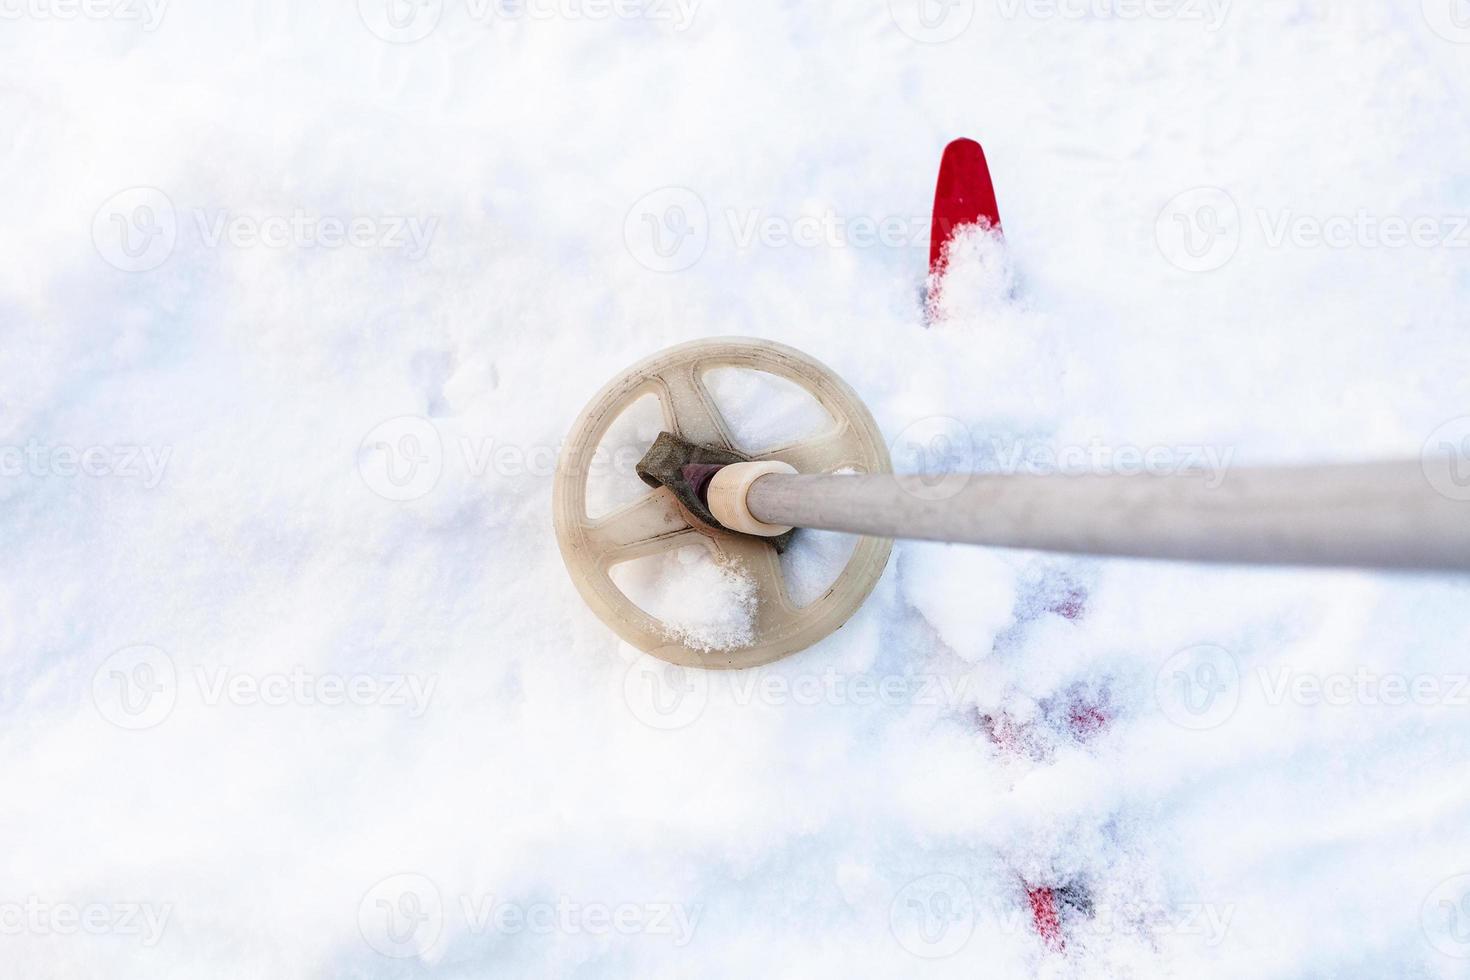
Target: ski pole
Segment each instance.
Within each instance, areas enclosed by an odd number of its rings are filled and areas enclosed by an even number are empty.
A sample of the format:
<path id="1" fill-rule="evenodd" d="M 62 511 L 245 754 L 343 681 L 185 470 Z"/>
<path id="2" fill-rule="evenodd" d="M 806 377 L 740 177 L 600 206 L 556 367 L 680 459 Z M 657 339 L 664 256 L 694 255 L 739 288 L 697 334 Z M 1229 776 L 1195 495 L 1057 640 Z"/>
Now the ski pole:
<path id="1" fill-rule="evenodd" d="M 1095 555 L 1215 562 L 1421 570 L 1470 570 L 1470 503 L 1439 492 L 1435 487 L 1461 485 L 1452 458 L 1383 463 L 1233 470 L 1208 480 L 1204 474 L 1150 475 L 802 475 L 780 462 L 734 463 L 711 474 L 706 492 L 711 512 L 728 529 L 770 537 L 797 526 L 889 538 L 906 538 Z"/>

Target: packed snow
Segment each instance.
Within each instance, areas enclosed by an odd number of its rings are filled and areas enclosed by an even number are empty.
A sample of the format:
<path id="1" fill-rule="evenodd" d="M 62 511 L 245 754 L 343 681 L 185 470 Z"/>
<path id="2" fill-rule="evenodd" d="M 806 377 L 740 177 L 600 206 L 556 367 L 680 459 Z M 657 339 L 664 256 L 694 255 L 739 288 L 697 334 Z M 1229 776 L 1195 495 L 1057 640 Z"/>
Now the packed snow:
<path id="1" fill-rule="evenodd" d="M 735 560 L 725 559 L 702 545 L 686 545 L 675 550 L 615 565 L 610 571 L 614 583 L 634 604 L 662 623 L 668 640 L 705 652 L 731 650 L 749 646 L 756 641 L 755 618 L 759 599 L 755 579 Z"/>
<path id="2" fill-rule="evenodd" d="M 620 642 L 583 603 L 565 571 L 551 524 L 551 475 L 560 443 L 587 402 L 616 372 L 667 345 L 712 335 L 771 337 L 826 362 L 862 395 L 904 470 L 955 473 L 1415 458 L 1426 446 L 1470 446 L 1466 177 L 1470 36 L 1448 0 L 1107 3 L 463 2 L 336 4 L 24 0 L 1 9 L 0 521 L 0 976 L 32 978 L 633 976 L 1464 977 L 1470 960 L 1470 585 L 1461 577 L 1202 567 L 900 543 L 873 595 L 840 632 L 758 671 L 702 672 L 654 662 Z M 937 310 L 926 310 L 927 218 L 940 151 L 957 135 L 983 141 L 996 179 L 1005 237 L 975 232 L 956 244 Z M 645 580 L 683 612 L 738 636 L 748 591 L 698 557 Z M 846 555 L 842 538 L 809 536 L 793 567 L 809 595 Z M 724 403 L 752 440 L 783 435 L 769 398 L 736 391 Z M 595 501 L 605 511 L 646 491 L 614 457 Z M 657 405 L 614 440 L 633 452 L 657 435 Z"/>

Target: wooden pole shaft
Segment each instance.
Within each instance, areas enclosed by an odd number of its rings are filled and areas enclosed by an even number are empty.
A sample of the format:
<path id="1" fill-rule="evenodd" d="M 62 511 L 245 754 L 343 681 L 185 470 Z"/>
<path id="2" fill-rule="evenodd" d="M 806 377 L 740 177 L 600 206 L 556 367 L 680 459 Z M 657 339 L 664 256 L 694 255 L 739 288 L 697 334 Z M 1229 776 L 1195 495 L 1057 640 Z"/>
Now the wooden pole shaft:
<path id="1" fill-rule="evenodd" d="M 747 497 L 749 512 L 768 523 L 892 538 L 910 538 L 1086 554 L 1231 563 L 1470 571 L 1470 484 L 1453 459 L 1354 465 L 1229 470 L 1223 478 L 1203 475 L 947 475 L 941 478 L 886 475 L 767 475 L 753 482 Z"/>

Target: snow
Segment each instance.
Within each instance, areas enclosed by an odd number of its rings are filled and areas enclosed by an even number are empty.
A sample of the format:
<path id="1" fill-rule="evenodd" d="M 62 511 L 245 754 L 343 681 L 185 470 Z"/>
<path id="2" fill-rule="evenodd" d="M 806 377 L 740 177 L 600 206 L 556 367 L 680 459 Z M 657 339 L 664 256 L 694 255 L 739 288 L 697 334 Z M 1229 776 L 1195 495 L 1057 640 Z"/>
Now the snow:
<path id="1" fill-rule="evenodd" d="M 754 628 L 758 601 L 755 580 L 738 562 L 720 559 L 703 545 L 688 545 L 673 551 L 621 563 L 610 570 L 613 581 L 635 604 L 663 624 L 669 639 L 702 651 L 721 651 L 749 646 L 756 640 Z"/>
<path id="2" fill-rule="evenodd" d="M 996 636 L 1013 622 L 1017 593 L 1014 568 L 997 551 L 940 544 L 916 543 L 904 549 L 899 569 L 905 593 L 923 619 L 934 628 L 938 639 L 966 661 L 975 662 L 990 653 Z"/>
<path id="3" fill-rule="evenodd" d="M 739 449 L 749 455 L 814 437 L 835 426 L 835 422 L 814 397 L 792 382 L 766 372 L 727 368 L 715 368 L 703 373 L 704 383 L 734 431 L 730 433 Z"/>
<path id="4" fill-rule="evenodd" d="M 389 22 L 374 4 L 9 5 L 0 68 L 5 236 L 0 237 L 0 760 L 0 975 L 21 977 L 736 976 L 1464 976 L 1467 928 L 1470 585 L 1451 577 L 1203 568 L 902 544 L 865 607 L 824 643 L 759 671 L 705 674 L 629 652 L 584 605 L 565 573 L 549 522 L 554 452 L 587 400 L 621 368 L 669 344 L 710 335 L 770 336 L 825 361 L 863 396 L 903 465 L 1007 467 L 1013 453 L 1097 446 L 1229 451 L 1233 464 L 1412 456 L 1466 412 L 1465 130 L 1457 121 L 1470 84 L 1461 28 L 1432 2 L 1222 4 L 956 3 L 925 25 L 915 4 L 656 3 L 638 9 L 426 3 Z M 983 141 L 997 184 L 1007 244 L 974 238 L 959 251 L 940 318 L 923 327 L 924 221 L 943 144 L 960 134 Z M 1430 244 L 1385 245 L 1385 219 L 1430 220 Z"/>
<path id="5" fill-rule="evenodd" d="M 636 473 L 636 466 L 651 446 L 664 426 L 664 416 L 658 399 L 652 395 L 644 395 L 613 419 L 597 448 L 588 470 L 586 489 L 586 511 L 590 519 L 604 518 L 620 507 L 630 504 L 647 494 L 650 489 Z"/>

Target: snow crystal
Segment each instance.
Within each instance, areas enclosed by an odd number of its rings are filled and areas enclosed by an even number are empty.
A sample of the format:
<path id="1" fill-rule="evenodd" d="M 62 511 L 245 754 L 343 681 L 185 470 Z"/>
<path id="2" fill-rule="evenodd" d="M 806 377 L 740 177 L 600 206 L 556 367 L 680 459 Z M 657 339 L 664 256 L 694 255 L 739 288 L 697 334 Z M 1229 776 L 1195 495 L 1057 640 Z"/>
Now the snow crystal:
<path id="1" fill-rule="evenodd" d="M 670 639 L 704 651 L 723 651 L 750 645 L 754 640 L 754 621 L 757 604 L 756 584 L 750 573 L 737 562 L 718 557 L 709 549 L 700 545 L 689 545 L 676 550 L 616 565 L 610 572 L 615 584 L 639 607 L 665 625 Z"/>
<path id="2" fill-rule="evenodd" d="M 931 276 L 928 283 L 931 299 L 929 313 L 937 321 L 980 317 L 1002 308 L 1015 297 L 1016 277 L 1012 255 L 1000 231 L 982 224 L 965 226 L 956 230 L 944 247 L 944 272 Z"/>

